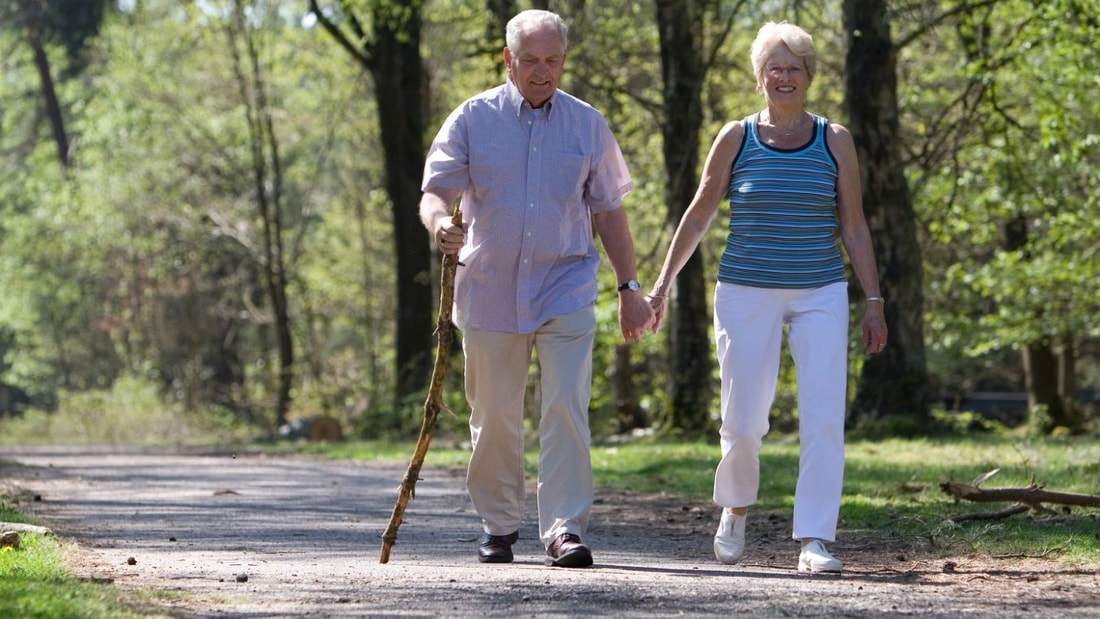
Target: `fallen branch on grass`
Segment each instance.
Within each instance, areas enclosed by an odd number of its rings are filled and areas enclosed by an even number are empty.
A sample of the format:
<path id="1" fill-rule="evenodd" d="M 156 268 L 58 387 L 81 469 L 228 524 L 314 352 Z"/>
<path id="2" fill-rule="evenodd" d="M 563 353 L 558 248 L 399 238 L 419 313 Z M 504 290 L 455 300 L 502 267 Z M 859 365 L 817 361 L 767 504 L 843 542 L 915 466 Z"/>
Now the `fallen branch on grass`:
<path id="1" fill-rule="evenodd" d="M 1041 503 L 1050 503 L 1088 507 L 1100 507 L 1100 496 L 1048 491 L 1036 484 L 1032 484 L 1026 487 L 985 489 L 961 483 L 948 481 L 940 484 L 941 489 L 947 494 L 960 499 L 976 502 L 1017 502 L 1029 505 L 1037 505 Z"/>
<path id="2" fill-rule="evenodd" d="M 32 532 L 44 535 L 52 535 L 53 531 L 46 527 L 39 526 L 21 523 L 0 522 L 0 530 L 7 531 Z"/>
<path id="3" fill-rule="evenodd" d="M 1004 502 L 1012 502 L 1017 504 L 999 512 L 968 514 L 952 517 L 951 521 L 960 522 L 966 520 L 982 520 L 1004 518 L 1030 510 L 1049 511 L 1041 505 L 1047 503 L 1085 507 L 1100 507 L 1100 496 L 1051 491 L 1046 490 L 1034 483 L 1026 487 L 1017 487 L 985 489 L 972 485 L 949 481 L 940 483 L 941 491 L 958 499 L 981 503 Z"/>
<path id="4" fill-rule="evenodd" d="M 979 520 L 993 520 L 1006 518 L 1032 509 L 1027 505 L 1018 503 L 1006 509 L 994 512 L 981 512 L 961 514 L 951 517 L 950 520 L 954 522 L 959 522 Z"/>

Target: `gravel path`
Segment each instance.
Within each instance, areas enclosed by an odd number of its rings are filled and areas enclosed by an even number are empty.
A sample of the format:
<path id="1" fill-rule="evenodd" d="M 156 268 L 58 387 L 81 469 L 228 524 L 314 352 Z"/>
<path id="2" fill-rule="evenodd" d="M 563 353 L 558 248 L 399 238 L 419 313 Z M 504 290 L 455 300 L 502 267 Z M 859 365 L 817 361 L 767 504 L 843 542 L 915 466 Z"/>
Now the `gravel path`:
<path id="1" fill-rule="evenodd" d="M 876 553 L 873 535 L 847 534 L 832 548 L 846 563 L 843 576 L 803 575 L 795 571 L 796 544 L 750 524 L 750 550 L 743 566 L 717 565 L 709 549 L 715 511 L 707 505 L 684 505 L 671 497 L 601 496 L 586 540 L 594 550 L 594 568 L 571 570 L 545 567 L 533 523 L 524 524 L 513 565 L 481 565 L 476 560 L 477 519 L 468 506 L 461 473 L 425 466 L 388 564 L 379 564 L 381 533 L 389 519 L 405 464 L 334 462 L 318 459 L 171 451 L 0 447 L 0 459 L 24 466 L 0 468 L 0 482 L 38 500 L 21 502 L 20 507 L 79 545 L 73 566 L 78 575 L 111 580 L 116 586 L 166 592 L 164 614 L 181 617 L 622 617 L 892 617 L 1053 618 L 1097 617 L 1100 610 L 1100 575 L 1093 565 L 1086 570 L 1038 560 L 995 563 L 960 556 L 948 570 L 943 558 L 920 560 Z"/>

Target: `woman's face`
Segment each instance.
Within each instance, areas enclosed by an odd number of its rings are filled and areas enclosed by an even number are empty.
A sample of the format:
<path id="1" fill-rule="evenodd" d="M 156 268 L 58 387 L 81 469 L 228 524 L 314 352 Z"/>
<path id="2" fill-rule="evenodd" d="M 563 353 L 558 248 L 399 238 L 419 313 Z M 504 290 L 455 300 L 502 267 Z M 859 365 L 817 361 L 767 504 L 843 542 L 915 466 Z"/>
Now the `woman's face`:
<path id="1" fill-rule="evenodd" d="M 804 103 L 811 80 L 804 61 L 801 57 L 795 55 L 783 44 L 779 42 L 768 56 L 763 66 L 763 71 L 758 87 L 769 103 L 781 104 Z"/>

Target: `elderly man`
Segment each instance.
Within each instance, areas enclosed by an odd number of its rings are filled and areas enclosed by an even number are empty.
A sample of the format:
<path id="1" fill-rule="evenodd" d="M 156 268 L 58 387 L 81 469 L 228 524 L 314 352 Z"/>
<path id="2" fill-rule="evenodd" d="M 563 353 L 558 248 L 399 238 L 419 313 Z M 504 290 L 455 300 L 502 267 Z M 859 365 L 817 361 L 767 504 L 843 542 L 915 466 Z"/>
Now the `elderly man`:
<path id="1" fill-rule="evenodd" d="M 557 88 L 566 58 L 568 26 L 555 13 L 533 10 L 519 13 L 508 22 L 503 56 L 508 78 L 505 84 L 471 97 L 449 115 L 432 144 L 426 162 L 419 216 L 443 253 L 458 253 L 462 264 L 456 277 L 454 317 L 463 335 L 466 395 L 471 411 L 470 425 L 473 447 L 467 475 L 468 492 L 484 528 L 477 558 L 486 563 L 511 563 L 524 505 L 524 398 L 532 352 L 537 352 L 541 383 L 540 453 L 537 491 L 540 535 L 548 566 L 587 567 L 594 561 L 583 540 L 593 499 L 588 410 L 590 398 L 599 254 L 593 243 L 593 224 L 618 280 L 619 322 L 624 340 L 635 343 L 654 323 L 654 314 L 637 283 L 633 243 L 620 199 L 634 187 L 619 147 L 603 116 L 595 108 Z M 450 206 L 460 199 L 464 225 L 452 225 Z"/>

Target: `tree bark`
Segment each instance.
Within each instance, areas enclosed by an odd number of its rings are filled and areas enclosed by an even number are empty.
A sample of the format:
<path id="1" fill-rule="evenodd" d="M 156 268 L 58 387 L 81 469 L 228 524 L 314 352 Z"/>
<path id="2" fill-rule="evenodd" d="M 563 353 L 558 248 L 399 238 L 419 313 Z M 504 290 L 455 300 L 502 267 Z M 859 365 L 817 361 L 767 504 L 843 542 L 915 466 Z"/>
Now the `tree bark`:
<path id="1" fill-rule="evenodd" d="M 667 179 L 665 198 L 667 208 L 666 223 L 671 236 L 691 201 L 696 189 L 702 111 L 701 86 L 705 72 L 701 46 L 703 10 L 701 4 L 684 0 L 658 0 L 656 4 L 663 84 L 663 153 Z M 713 394 L 713 354 L 710 343 L 710 310 L 707 300 L 707 284 L 701 252 L 697 250 L 689 259 L 679 274 L 669 302 L 669 355 L 670 371 L 668 376 L 669 406 L 663 425 L 685 436 L 700 436 L 710 430 L 709 416 Z"/>
<path id="2" fill-rule="evenodd" d="M 69 149 L 69 143 L 48 57 L 44 47 L 36 19 L 27 24 L 27 36 L 34 55 L 34 63 L 40 79 L 40 86 L 59 160 L 63 168 L 69 169 L 71 163 Z"/>
<path id="3" fill-rule="evenodd" d="M 1022 353 L 1023 365 L 1030 421 L 1047 433 L 1059 427 L 1065 428 L 1074 433 L 1081 431 L 1084 422 L 1083 417 L 1074 405 L 1073 353 L 1071 348 L 1056 352 L 1048 338 L 1027 344 Z"/>
<path id="4" fill-rule="evenodd" d="M 515 0 L 487 0 L 486 2 L 490 17 L 487 27 L 486 39 L 490 50 L 494 50 L 499 54 L 506 43 L 505 39 L 507 22 L 517 13 Z"/>
<path id="5" fill-rule="evenodd" d="M 630 351 L 630 345 L 624 343 L 615 346 L 608 384 L 608 388 L 612 397 L 613 414 L 616 424 L 616 432 L 621 434 L 636 429 L 648 427 L 649 422 L 638 400 L 637 390 L 634 384 L 633 378 L 635 370 L 631 362 Z"/>
<path id="6" fill-rule="evenodd" d="M 417 208 L 425 158 L 424 141 L 427 114 L 425 97 L 426 80 L 420 52 L 421 23 L 418 3 L 406 0 L 400 3 L 407 8 L 407 19 L 398 25 L 387 19 L 375 18 L 373 61 L 369 68 L 374 79 L 385 162 L 387 192 L 391 201 L 394 226 L 394 244 L 397 260 L 398 309 L 396 339 L 397 384 L 395 393 L 398 405 L 407 396 L 421 392 L 431 373 L 431 327 L 432 317 L 431 248 L 419 218 Z"/>
<path id="7" fill-rule="evenodd" d="M 1062 344 L 1058 354 L 1058 394 L 1062 402 L 1065 416 L 1060 425 L 1064 426 L 1075 432 L 1082 430 L 1085 423 L 1083 411 L 1077 405 L 1076 348 L 1073 342 L 1067 338 Z"/>
<path id="8" fill-rule="evenodd" d="M 873 426 L 889 418 L 909 418 L 908 428 L 926 427 L 929 404 L 925 348 L 923 336 L 923 268 L 915 218 L 899 148 L 899 128 L 896 74 L 897 50 L 891 39 L 886 0 L 843 0 L 843 19 L 849 42 L 845 66 L 845 108 L 861 165 L 863 206 L 872 234 L 882 294 L 887 300 L 885 316 L 890 330 L 890 341 L 883 352 L 865 360 L 849 415 L 849 427 Z"/>
<path id="9" fill-rule="evenodd" d="M 946 481 L 940 484 L 941 489 L 944 493 L 956 498 L 973 502 L 1016 502 L 1034 506 L 1044 503 L 1086 507 L 1100 507 L 1100 496 L 1050 491 L 1045 490 L 1040 486 L 1033 484 L 1027 487 L 984 489 L 970 485 L 951 481 Z"/>
<path id="10" fill-rule="evenodd" d="M 1057 352 L 1049 337 L 1027 343 L 1020 352 L 1028 404 L 1029 423 L 1048 433 L 1058 426 L 1066 428 L 1073 432 L 1081 431 L 1084 419 L 1074 411 L 1073 400 L 1075 396 L 1073 351 L 1072 346 L 1066 346 L 1063 353 Z M 1004 246 L 1007 251 L 1028 253 L 1029 232 L 1027 220 L 1022 214 L 1004 224 Z M 1044 321 L 1041 309 L 1034 318 L 1038 322 Z"/>
<path id="11" fill-rule="evenodd" d="M 249 123 L 254 186 L 262 230 L 262 270 L 265 289 L 272 305 L 273 319 L 279 361 L 276 379 L 275 428 L 281 427 L 287 422 L 295 376 L 295 345 L 290 323 L 287 268 L 283 240 L 284 227 L 283 223 L 282 166 L 271 111 L 257 51 L 244 14 L 244 8 L 238 0 L 236 7 L 236 36 L 241 37 L 247 56 L 247 72 L 241 60 L 231 33 L 231 39 L 241 93 Z"/>
<path id="12" fill-rule="evenodd" d="M 384 155 L 385 183 L 391 206 L 396 264 L 397 311 L 395 407 L 399 408 L 407 397 L 419 392 L 428 382 L 431 372 L 432 276 L 431 245 L 417 215 L 424 161 L 424 136 L 427 116 L 427 82 L 420 52 L 421 24 L 420 2 L 412 0 L 375 4 L 372 36 L 368 36 L 348 2 L 340 2 L 347 26 L 339 26 L 327 17 L 316 0 L 310 0 L 309 6 L 321 25 L 352 58 L 373 77 Z"/>

